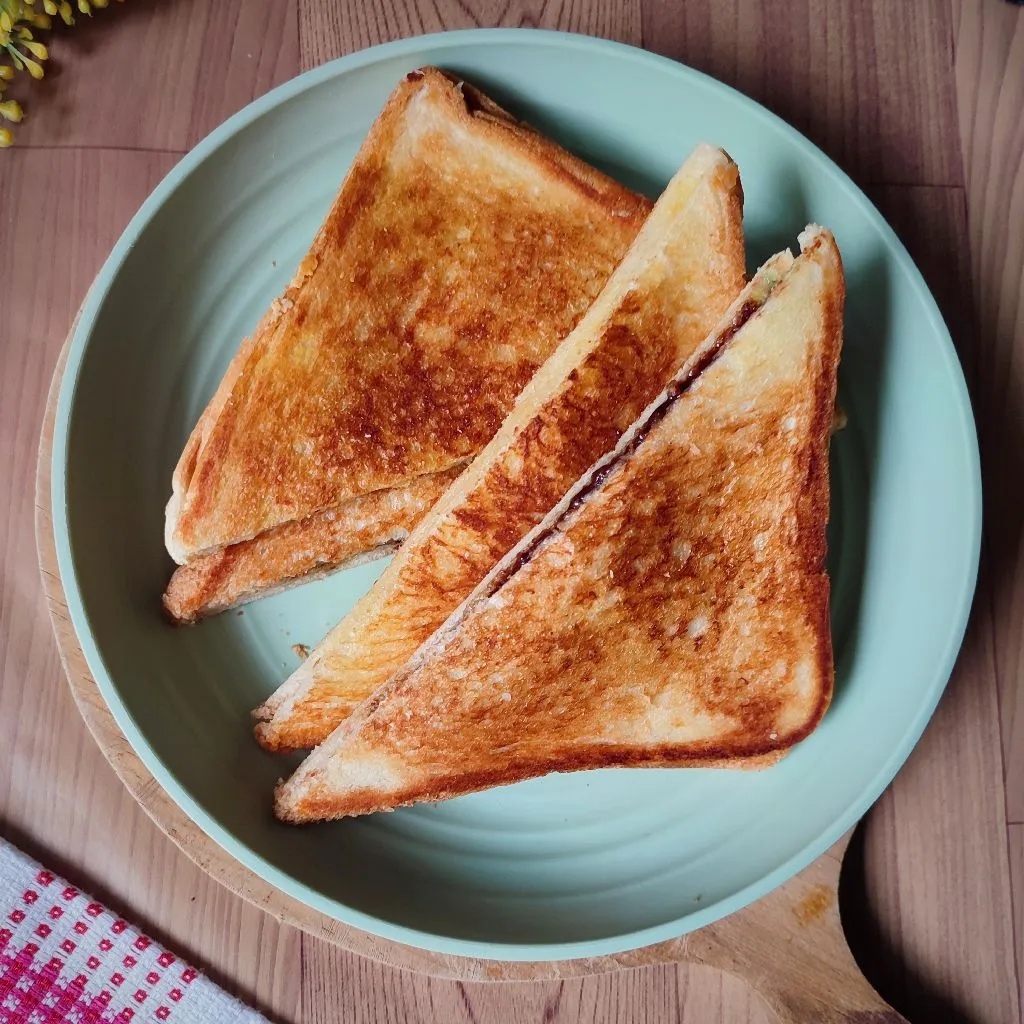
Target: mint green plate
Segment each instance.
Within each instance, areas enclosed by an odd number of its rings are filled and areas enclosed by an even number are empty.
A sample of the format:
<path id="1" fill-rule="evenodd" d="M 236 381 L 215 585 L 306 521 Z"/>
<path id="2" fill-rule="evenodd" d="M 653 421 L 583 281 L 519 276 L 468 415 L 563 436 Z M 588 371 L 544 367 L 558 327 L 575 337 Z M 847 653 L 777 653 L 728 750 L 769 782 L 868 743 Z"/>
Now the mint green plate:
<path id="1" fill-rule="evenodd" d="M 261 877 L 326 914 L 379 935 L 436 951 L 509 959 L 565 958 L 614 952 L 678 935 L 744 906 L 802 869 L 856 822 L 897 772 L 927 723 L 952 669 L 971 603 L 979 551 L 980 483 L 976 437 L 961 369 L 935 304 L 903 247 L 868 200 L 808 141 L 760 106 L 701 74 L 638 50 L 578 36 L 519 30 L 461 32 L 402 41 L 347 57 L 291 81 L 239 113 L 205 140 L 168 175 L 130 224 L 97 278 L 72 342 L 59 400 L 53 455 L 53 510 L 59 562 L 73 622 L 91 669 L 119 725 L 154 776 L 205 832 Z M 835 230 L 848 273 L 847 331 L 840 392 L 851 423 L 833 442 L 833 523 L 830 531 L 838 678 L 835 702 L 820 728 L 788 758 L 765 773 L 614 770 L 548 778 L 432 806 L 300 830 L 274 822 L 270 790 L 290 765 L 263 752 L 250 737 L 249 713 L 297 664 L 291 644 L 315 644 L 380 573 L 379 562 L 287 593 L 189 629 L 172 629 L 161 618 L 159 596 L 172 567 L 162 544 L 163 511 L 175 459 L 234 351 L 296 267 L 370 123 L 404 71 L 427 62 L 457 71 L 591 161 L 653 196 L 700 139 L 724 145 L 742 169 L 751 263 L 794 241 L 806 221 L 817 220 Z"/>

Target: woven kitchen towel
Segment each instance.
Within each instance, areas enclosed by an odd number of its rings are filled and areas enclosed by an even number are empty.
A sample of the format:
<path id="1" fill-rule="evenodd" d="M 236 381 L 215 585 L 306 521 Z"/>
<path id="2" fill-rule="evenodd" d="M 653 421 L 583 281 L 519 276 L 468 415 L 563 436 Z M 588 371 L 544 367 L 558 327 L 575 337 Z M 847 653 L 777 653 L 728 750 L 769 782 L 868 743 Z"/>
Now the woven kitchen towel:
<path id="1" fill-rule="evenodd" d="M 0 839 L 0 1024 L 126 1024 L 130 1022 L 171 1022 L 178 1024 L 257 1024 L 266 1020 L 102 905 Z"/>

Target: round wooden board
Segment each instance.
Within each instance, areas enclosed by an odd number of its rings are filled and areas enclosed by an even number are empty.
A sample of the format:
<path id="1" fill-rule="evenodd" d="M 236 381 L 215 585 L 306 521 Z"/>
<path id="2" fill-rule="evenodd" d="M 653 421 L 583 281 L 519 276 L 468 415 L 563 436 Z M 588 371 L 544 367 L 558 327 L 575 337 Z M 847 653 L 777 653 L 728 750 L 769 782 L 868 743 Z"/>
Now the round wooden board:
<path id="1" fill-rule="evenodd" d="M 36 535 L 41 576 L 59 652 L 74 698 L 85 723 L 120 779 L 158 827 L 195 863 L 232 891 L 282 921 L 352 952 L 395 967 L 466 981 L 559 979 L 657 963 L 686 961 L 716 966 L 745 978 L 768 1002 L 782 1021 L 869 1021 L 887 1024 L 904 1020 L 879 997 L 858 969 L 843 935 L 837 900 L 840 869 L 849 834 L 800 874 L 758 902 L 704 929 L 658 944 L 613 955 L 575 960 L 528 962 L 499 961 L 440 954 L 382 939 L 325 916 L 275 888 L 238 862 L 199 829 L 156 782 L 119 729 L 93 679 L 70 621 L 56 557 L 51 509 L 51 459 L 57 396 L 77 316 L 57 363 L 49 391 L 39 447 L 36 482 Z"/>

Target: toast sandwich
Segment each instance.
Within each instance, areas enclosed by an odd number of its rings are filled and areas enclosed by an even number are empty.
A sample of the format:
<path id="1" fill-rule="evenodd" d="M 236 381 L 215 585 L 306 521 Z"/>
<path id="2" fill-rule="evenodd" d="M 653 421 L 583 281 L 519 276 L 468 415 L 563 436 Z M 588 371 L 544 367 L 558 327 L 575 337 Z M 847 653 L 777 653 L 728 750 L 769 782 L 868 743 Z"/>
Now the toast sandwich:
<path id="1" fill-rule="evenodd" d="M 628 248 L 651 205 L 516 120 L 476 90 L 430 67 L 406 75 L 369 132 L 325 220 L 291 283 L 237 354 L 187 443 L 173 476 L 165 533 L 167 551 L 184 569 L 168 590 L 167 609 L 183 622 L 371 554 L 391 551 L 460 469 L 495 433 L 523 386 L 589 307 Z"/>
<path id="2" fill-rule="evenodd" d="M 769 763 L 811 733 L 829 705 L 834 681 L 824 560 L 829 503 L 828 452 L 842 334 L 844 286 L 840 257 L 830 233 L 812 225 L 801 234 L 801 255 L 780 254 L 762 268 L 705 342 L 608 455 L 587 471 L 537 527 L 512 549 L 430 640 L 310 755 L 276 794 L 276 812 L 284 821 L 303 822 L 374 812 L 418 801 L 439 800 L 552 772 L 619 766 L 755 766 Z"/>
<path id="3" fill-rule="evenodd" d="M 258 740 L 271 750 L 310 747 L 323 740 L 348 713 L 406 661 L 486 575 L 498 560 L 541 520 L 585 469 L 607 451 L 703 340 L 741 289 L 745 280 L 741 187 L 737 167 L 722 150 L 701 144 L 674 176 L 624 259 L 590 309 L 527 386 L 495 436 L 422 521 L 370 591 L 269 700 L 256 711 Z"/>

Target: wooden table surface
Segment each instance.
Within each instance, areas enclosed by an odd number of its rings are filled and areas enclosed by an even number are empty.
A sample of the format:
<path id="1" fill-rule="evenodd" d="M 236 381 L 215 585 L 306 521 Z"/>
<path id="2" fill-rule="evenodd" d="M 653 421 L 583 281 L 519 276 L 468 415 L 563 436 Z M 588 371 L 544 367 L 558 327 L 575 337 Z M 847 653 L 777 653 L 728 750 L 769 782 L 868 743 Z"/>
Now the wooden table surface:
<path id="1" fill-rule="evenodd" d="M 180 156 L 233 111 L 301 70 L 387 39 L 441 29 L 501 25 L 559 28 L 611 37 L 667 54 L 735 86 L 778 112 L 831 154 L 879 204 L 930 281 L 953 333 L 971 386 L 983 449 L 987 511 L 982 573 L 970 631 L 949 689 L 916 752 L 858 831 L 843 880 L 842 909 L 854 950 L 875 986 L 912 1021 L 1007 1022 L 1019 1020 L 1024 944 L 1024 500 L 1024 10 L 999 0 L 788 0 L 762 3 L 738 0 L 339 0 L 132 0 L 52 35 L 53 71 L 16 92 L 28 111 L 15 148 L 0 157 L 0 834 L 87 887 L 278 1021 L 765 1021 L 766 1015 L 740 982 L 706 968 L 650 968 L 564 983 L 459 984 L 387 969 L 281 925 L 218 886 L 181 855 L 128 796 L 86 732 L 65 685 L 40 590 L 33 536 L 32 480 L 45 395 L 57 354 L 86 289 L 131 214 Z"/>

